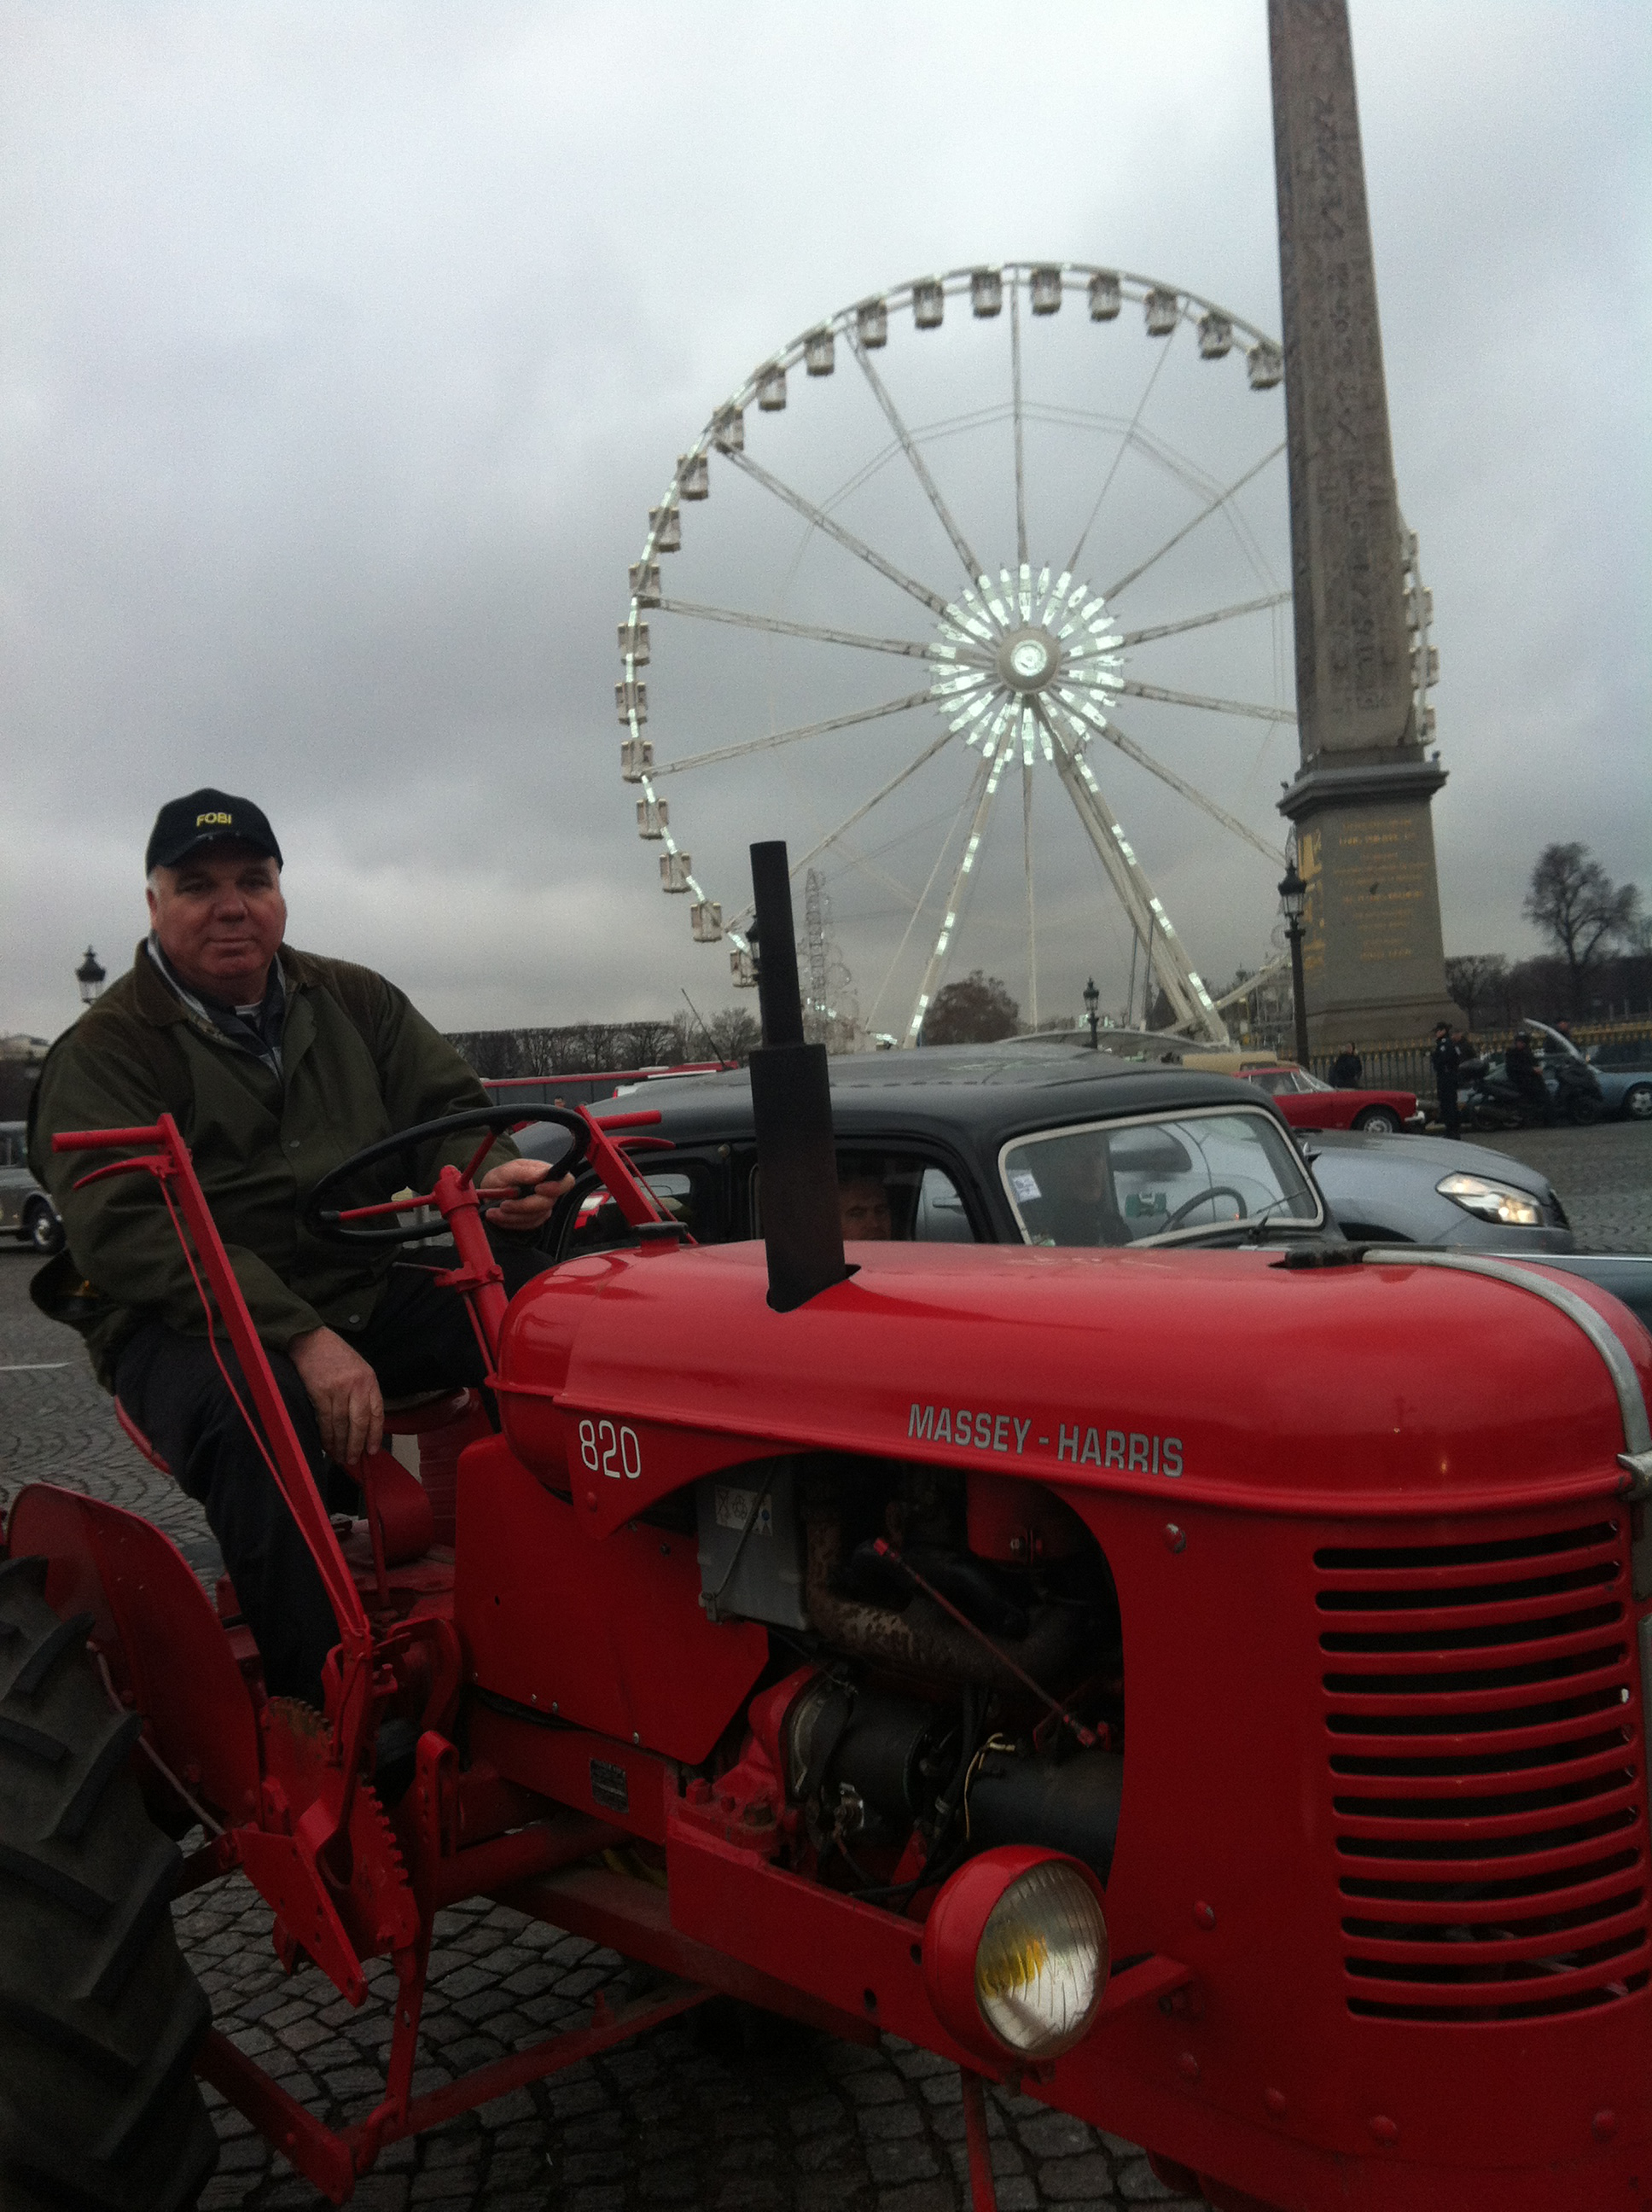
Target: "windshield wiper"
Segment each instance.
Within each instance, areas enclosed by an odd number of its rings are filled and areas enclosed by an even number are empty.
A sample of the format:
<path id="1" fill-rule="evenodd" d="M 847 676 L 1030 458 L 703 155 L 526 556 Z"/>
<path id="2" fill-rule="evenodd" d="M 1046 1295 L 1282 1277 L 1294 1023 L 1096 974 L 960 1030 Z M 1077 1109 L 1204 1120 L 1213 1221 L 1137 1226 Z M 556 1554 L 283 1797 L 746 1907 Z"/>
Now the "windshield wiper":
<path id="1" fill-rule="evenodd" d="M 1177 1239 L 1178 1243 L 1191 1244 L 1216 1239 L 1266 1243 L 1273 1235 L 1322 1236 L 1332 1225 L 1329 1216 L 1319 1224 L 1291 1215 L 1274 1218 L 1279 1207 L 1292 1204 L 1291 1197 L 1283 1196 L 1254 1214 L 1213 1224 Z"/>

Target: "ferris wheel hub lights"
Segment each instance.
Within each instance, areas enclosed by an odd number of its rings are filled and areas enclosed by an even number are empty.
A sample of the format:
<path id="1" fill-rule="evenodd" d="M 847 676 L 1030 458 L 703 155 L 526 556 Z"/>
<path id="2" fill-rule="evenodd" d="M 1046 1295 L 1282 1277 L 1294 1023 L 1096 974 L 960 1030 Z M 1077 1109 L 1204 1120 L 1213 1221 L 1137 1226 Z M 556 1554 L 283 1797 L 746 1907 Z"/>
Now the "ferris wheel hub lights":
<path id="1" fill-rule="evenodd" d="M 944 1887 L 926 1923 L 921 1952 L 926 1989 L 938 2017 L 961 2044 L 994 2062 L 1053 2059 L 1078 2043 L 1092 2024 L 1108 1978 L 1109 1947 L 1101 1886 L 1089 1869 L 1075 1859 L 1023 1844 L 986 1851 L 957 1872 Z"/>
<path id="2" fill-rule="evenodd" d="M 1056 672 L 1060 656 L 1057 643 L 1047 632 L 1038 629 L 1023 629 L 1013 633 L 1000 645 L 996 661 L 1004 681 L 1017 692 L 1028 693 L 1043 689 Z"/>

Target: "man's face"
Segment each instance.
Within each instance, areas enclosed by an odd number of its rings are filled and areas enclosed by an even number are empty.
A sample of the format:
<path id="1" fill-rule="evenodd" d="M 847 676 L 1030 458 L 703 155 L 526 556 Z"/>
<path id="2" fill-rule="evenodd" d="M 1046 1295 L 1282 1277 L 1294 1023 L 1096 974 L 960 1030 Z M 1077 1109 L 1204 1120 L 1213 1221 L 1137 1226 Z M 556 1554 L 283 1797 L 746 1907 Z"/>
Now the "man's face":
<path id="1" fill-rule="evenodd" d="M 276 860 L 248 846 L 228 841 L 206 845 L 173 867 L 156 866 L 147 895 L 150 918 L 163 952 L 181 979 L 193 989 L 231 1004 L 247 1004 L 262 996 L 270 965 L 285 934 L 286 908 Z"/>
<path id="2" fill-rule="evenodd" d="M 859 1177 L 839 1185 L 841 1228 L 846 1240 L 888 1241 L 892 1237 L 892 1222 L 888 1194 L 883 1184 L 870 1177 Z"/>

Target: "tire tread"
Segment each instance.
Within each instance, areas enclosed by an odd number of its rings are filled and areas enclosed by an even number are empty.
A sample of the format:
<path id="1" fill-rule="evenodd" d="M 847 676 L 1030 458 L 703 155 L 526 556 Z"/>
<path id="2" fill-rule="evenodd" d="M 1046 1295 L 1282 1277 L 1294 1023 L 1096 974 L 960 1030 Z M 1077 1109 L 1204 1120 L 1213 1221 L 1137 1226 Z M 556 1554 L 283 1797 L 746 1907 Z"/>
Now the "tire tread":
<path id="1" fill-rule="evenodd" d="M 44 1598 L 45 1561 L 0 1559 L 0 2212 L 187 2212 L 217 2164 L 217 2141 L 191 2068 L 210 2016 L 207 2000 L 179 1950 L 168 1911 L 180 1856 L 148 1820 L 131 1763 L 141 1723 L 137 1715 L 117 1715 L 83 1646 L 92 1615 L 59 1621 Z"/>

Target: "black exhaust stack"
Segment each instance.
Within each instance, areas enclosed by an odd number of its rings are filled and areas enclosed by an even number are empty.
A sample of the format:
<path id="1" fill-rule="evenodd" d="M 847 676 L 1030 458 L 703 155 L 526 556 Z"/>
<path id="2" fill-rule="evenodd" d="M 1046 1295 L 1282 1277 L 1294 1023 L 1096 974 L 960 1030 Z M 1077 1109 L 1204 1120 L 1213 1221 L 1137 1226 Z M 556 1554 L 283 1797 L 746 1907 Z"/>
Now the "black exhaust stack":
<path id="1" fill-rule="evenodd" d="M 750 847 L 756 919 L 754 929 L 762 1043 L 751 1055 L 750 1073 L 763 1230 L 769 1278 L 768 1305 L 788 1312 L 847 1276 L 841 1225 L 825 1047 L 805 1042 L 787 849 L 784 841 L 768 841 Z"/>

